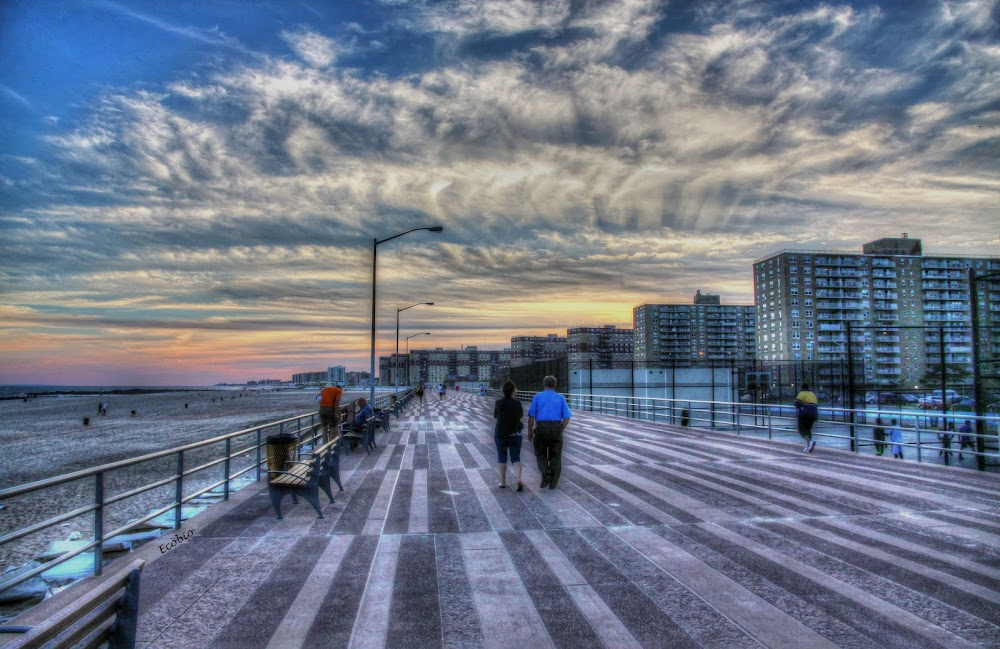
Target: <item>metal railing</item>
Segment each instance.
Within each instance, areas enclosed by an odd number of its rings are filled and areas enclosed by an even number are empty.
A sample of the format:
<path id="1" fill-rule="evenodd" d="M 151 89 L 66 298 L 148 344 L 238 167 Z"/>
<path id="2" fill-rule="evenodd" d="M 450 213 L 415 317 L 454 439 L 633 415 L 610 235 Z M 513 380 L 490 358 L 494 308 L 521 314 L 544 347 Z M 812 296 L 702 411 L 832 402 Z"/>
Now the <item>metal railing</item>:
<path id="1" fill-rule="evenodd" d="M 78 517 L 93 513 L 93 534 L 91 540 L 0 585 L 0 593 L 11 589 L 84 553 L 94 550 L 93 575 L 100 575 L 103 567 L 103 543 L 127 532 L 151 520 L 173 511 L 173 530 L 181 527 L 183 505 L 221 486 L 222 498 L 228 501 L 232 480 L 255 471 L 255 481 L 261 480 L 261 466 L 267 461 L 262 452 L 266 444 L 265 430 L 276 434 L 291 433 L 297 437 L 297 455 L 322 435 L 315 432 L 318 425 L 318 414 L 314 412 L 256 426 L 202 441 L 0 490 L 0 502 L 20 496 L 51 490 L 79 480 L 94 479 L 92 504 L 78 507 L 20 529 L 0 535 L 0 547 Z M 105 532 L 107 506 L 174 484 L 174 496 L 171 502 L 110 532 Z M 105 477 L 112 472 L 167 458 L 175 458 L 174 474 L 109 497 L 105 492 Z M 185 479 L 220 465 L 222 469 L 222 478 L 189 494 L 184 495 Z M 186 468 L 185 459 L 194 451 L 220 444 L 223 449 L 221 456 L 210 458 L 197 466 Z M 390 407 L 392 394 L 376 395 L 373 407 L 378 410 Z M 247 466 L 234 470 L 233 461 L 249 457 L 253 458 Z M 342 406 L 341 415 L 345 412 L 347 406 Z"/>
<path id="2" fill-rule="evenodd" d="M 892 441 L 874 441 L 871 433 L 877 418 L 882 417 L 882 426 L 888 431 L 893 418 L 904 435 L 904 441 L 898 445 L 905 449 L 915 449 L 917 461 L 924 462 L 926 453 L 940 451 L 945 464 L 949 463 L 949 453 L 967 454 L 976 459 L 977 469 L 1000 466 L 1000 412 L 980 417 L 967 413 L 949 413 L 888 409 L 872 406 L 864 409 L 820 407 L 820 418 L 812 428 L 812 437 L 830 439 L 835 445 L 857 453 L 870 449 L 891 447 Z M 563 393 L 571 409 L 613 416 L 684 426 L 698 427 L 744 435 L 757 435 L 771 439 L 799 440 L 794 406 L 788 405 L 571 393 Z M 967 420 L 972 423 L 973 432 L 963 434 L 972 439 L 974 445 L 972 450 L 959 450 L 961 431 L 948 428 L 949 424 L 957 425 Z M 517 391 L 517 399 L 529 402 L 537 392 Z M 951 442 L 946 448 L 939 434 L 953 435 Z M 490 396 L 500 396 L 500 391 L 490 390 Z"/>

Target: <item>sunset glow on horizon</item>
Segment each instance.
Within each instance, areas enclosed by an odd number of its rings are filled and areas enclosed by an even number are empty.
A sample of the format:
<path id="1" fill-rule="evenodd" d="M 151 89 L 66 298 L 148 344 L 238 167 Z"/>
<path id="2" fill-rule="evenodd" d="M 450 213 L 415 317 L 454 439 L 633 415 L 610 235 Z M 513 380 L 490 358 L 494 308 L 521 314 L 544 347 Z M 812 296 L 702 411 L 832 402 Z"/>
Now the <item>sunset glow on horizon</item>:
<path id="1" fill-rule="evenodd" d="M 194 385 L 276 378 L 335 365 L 368 370 L 372 239 L 439 224 L 444 233 L 416 232 L 378 247 L 378 356 L 395 351 L 395 310 L 420 301 L 436 304 L 403 312 L 399 337 L 431 331 L 410 341 L 410 348 L 509 347 L 512 335 L 564 334 L 569 326 L 630 325 L 634 305 L 691 301 L 696 290 L 721 295 L 723 303 L 753 302 L 752 260 L 782 249 L 860 250 L 864 242 L 905 232 L 922 240 L 925 254 L 1000 255 L 1000 34 L 998 2 L 739 2 L 450 0 L 438 3 L 380 0 L 313 7 L 300 3 L 177 2 L 165 5 L 109 0 L 41 1 L 2 6 L 0 113 L 6 136 L 0 152 L 0 274 L 0 384 Z"/>

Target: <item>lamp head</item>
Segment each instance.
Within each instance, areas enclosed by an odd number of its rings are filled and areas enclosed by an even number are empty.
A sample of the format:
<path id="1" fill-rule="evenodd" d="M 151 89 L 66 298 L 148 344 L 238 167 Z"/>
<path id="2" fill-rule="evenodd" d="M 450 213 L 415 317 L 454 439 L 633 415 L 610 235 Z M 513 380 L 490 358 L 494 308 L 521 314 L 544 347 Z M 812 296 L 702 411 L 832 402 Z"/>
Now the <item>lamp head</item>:
<path id="1" fill-rule="evenodd" d="M 434 303 L 434 302 L 427 302 L 423 304 L 430 306 L 435 304 Z"/>
<path id="2" fill-rule="evenodd" d="M 441 226 L 433 226 L 428 228 L 429 232 L 439 233 L 443 231 L 445 227 Z"/>

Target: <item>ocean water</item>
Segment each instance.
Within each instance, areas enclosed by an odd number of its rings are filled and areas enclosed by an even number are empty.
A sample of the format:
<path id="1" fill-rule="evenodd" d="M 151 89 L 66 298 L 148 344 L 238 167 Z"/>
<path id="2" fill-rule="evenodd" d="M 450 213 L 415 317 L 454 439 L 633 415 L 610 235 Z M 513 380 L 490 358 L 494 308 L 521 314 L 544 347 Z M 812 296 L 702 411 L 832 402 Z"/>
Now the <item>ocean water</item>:
<path id="1" fill-rule="evenodd" d="M 90 386 L 62 385 L 16 384 L 0 385 L 0 398 L 7 398 L 31 394 L 41 395 L 48 394 L 97 394 L 128 391 L 133 391 L 137 393 L 148 393 L 169 391 L 206 390 L 223 390 L 242 389 L 242 386 L 157 386 L 99 385 Z"/>

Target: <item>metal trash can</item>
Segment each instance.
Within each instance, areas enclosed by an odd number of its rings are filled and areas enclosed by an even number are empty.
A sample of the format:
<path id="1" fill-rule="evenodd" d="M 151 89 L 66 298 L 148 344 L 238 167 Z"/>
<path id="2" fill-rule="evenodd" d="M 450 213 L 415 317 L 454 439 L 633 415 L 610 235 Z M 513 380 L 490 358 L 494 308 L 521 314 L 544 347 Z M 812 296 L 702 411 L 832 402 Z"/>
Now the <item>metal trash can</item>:
<path id="1" fill-rule="evenodd" d="M 284 433 L 279 435 L 267 436 L 266 441 L 268 474 L 269 480 L 278 477 L 274 472 L 287 471 L 287 463 L 296 459 L 297 439 L 295 435 Z"/>

